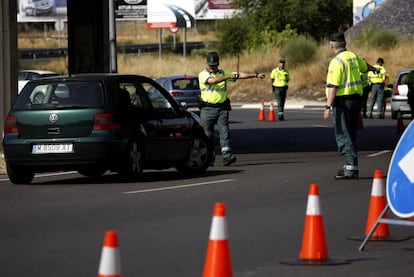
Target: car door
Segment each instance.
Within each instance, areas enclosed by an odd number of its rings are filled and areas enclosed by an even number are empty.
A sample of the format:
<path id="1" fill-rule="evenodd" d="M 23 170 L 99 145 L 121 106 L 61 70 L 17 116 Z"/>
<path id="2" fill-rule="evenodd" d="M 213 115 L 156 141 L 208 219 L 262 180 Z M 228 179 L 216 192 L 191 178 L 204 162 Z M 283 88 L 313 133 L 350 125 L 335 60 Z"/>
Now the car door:
<path id="1" fill-rule="evenodd" d="M 147 154 L 147 159 L 152 160 L 171 160 L 184 159 L 188 156 L 188 152 L 191 144 L 192 137 L 191 135 L 193 123 L 192 118 L 185 112 L 180 110 L 177 104 L 161 86 L 154 81 L 148 78 L 143 77 L 139 79 L 137 93 L 145 94 L 142 96 L 149 100 L 150 107 L 146 111 L 144 126 L 146 132 Z"/>

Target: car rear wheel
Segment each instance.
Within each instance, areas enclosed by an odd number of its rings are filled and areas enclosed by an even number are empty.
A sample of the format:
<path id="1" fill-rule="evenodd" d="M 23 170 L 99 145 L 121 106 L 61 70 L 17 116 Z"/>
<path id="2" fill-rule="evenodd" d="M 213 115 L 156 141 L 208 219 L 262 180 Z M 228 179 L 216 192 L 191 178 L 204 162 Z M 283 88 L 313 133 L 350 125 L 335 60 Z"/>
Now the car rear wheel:
<path id="1" fill-rule="evenodd" d="M 193 174 L 205 172 L 208 167 L 209 167 L 211 159 L 211 154 L 209 141 L 207 137 L 199 137 L 193 139 L 192 144 L 188 158 L 185 162 L 177 166 L 176 169 L 180 172 L 187 174 Z"/>
<path id="2" fill-rule="evenodd" d="M 122 165 L 119 169 L 118 172 L 121 176 L 135 179 L 139 179 L 142 175 L 143 171 L 143 149 L 142 145 L 138 139 L 132 139 L 128 144 L 123 158 Z"/>
<path id="3" fill-rule="evenodd" d="M 21 167 L 9 166 L 8 164 L 7 169 L 7 173 L 11 182 L 16 185 L 21 184 L 30 184 L 32 181 L 34 177 L 35 173 L 31 170 L 26 168 Z"/>

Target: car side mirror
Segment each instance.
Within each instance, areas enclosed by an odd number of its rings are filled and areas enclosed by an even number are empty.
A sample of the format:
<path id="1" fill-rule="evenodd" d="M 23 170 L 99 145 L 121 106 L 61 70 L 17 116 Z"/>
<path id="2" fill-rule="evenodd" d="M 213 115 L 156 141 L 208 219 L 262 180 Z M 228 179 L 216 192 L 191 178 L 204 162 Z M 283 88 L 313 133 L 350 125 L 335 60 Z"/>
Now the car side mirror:
<path id="1" fill-rule="evenodd" d="M 185 110 L 189 109 L 188 108 L 188 106 L 187 102 L 183 101 L 179 103 L 180 109 Z"/>
<path id="2" fill-rule="evenodd" d="M 408 85 L 406 84 L 401 84 L 403 85 L 398 85 L 398 89 L 399 95 L 403 96 L 407 96 L 408 94 Z"/>

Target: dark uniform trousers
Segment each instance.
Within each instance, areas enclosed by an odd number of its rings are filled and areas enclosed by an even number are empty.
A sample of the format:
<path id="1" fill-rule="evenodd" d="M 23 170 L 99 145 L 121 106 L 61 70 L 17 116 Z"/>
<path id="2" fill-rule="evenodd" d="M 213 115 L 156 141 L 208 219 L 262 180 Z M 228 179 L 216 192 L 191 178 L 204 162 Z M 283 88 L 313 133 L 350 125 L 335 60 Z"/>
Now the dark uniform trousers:
<path id="1" fill-rule="evenodd" d="M 335 126 L 335 137 L 339 153 L 345 157 L 346 163 L 344 166 L 345 175 L 350 175 L 345 171 L 357 170 L 358 165 L 358 161 L 356 145 L 356 141 L 358 126 L 358 119 L 360 112 L 360 104 L 361 106 L 360 96 L 354 95 L 348 96 L 336 96 L 333 108 L 333 118 Z"/>

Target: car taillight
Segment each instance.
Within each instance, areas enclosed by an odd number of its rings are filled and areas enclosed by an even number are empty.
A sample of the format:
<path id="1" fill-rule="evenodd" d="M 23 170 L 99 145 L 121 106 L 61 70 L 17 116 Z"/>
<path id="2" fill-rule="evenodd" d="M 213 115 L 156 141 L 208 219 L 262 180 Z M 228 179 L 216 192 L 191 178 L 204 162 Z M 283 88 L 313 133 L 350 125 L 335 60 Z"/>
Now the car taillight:
<path id="1" fill-rule="evenodd" d="M 99 114 L 96 114 L 94 118 L 94 121 L 93 130 L 115 130 L 120 129 L 120 125 L 118 123 L 114 123 L 112 114 L 108 113 L 103 113 Z"/>
<path id="2" fill-rule="evenodd" d="M 8 116 L 6 120 L 6 121 L 4 129 L 4 133 L 18 133 L 17 121 L 17 117 L 15 116 Z"/>
<path id="3" fill-rule="evenodd" d="M 180 92 L 176 92 L 172 91 L 170 93 L 171 96 L 176 97 L 184 96 L 184 93 Z"/>
<path id="4" fill-rule="evenodd" d="M 397 81 L 394 85 L 393 91 L 393 95 L 398 96 L 399 94 L 398 85 Z"/>

